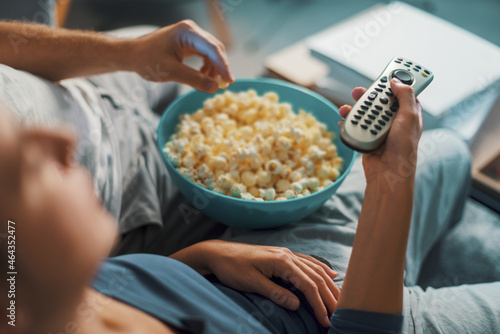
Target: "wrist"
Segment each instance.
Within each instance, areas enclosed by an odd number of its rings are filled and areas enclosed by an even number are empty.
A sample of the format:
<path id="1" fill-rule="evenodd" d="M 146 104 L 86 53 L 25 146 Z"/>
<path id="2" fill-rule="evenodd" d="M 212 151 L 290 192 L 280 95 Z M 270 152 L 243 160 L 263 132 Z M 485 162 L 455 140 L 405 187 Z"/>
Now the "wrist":
<path id="1" fill-rule="evenodd" d="M 210 256 L 209 241 L 203 241 L 185 248 L 169 256 L 169 257 L 179 261 L 187 265 L 199 273 L 199 274 L 204 276 L 212 273 L 211 266 L 211 262 L 212 256 Z"/>
<path id="2" fill-rule="evenodd" d="M 120 71 L 139 72 L 135 69 L 138 67 L 138 63 L 141 59 L 142 44 L 138 38 L 130 39 L 132 38 L 117 38 L 113 43 L 114 52 L 115 56 L 116 71 Z"/>

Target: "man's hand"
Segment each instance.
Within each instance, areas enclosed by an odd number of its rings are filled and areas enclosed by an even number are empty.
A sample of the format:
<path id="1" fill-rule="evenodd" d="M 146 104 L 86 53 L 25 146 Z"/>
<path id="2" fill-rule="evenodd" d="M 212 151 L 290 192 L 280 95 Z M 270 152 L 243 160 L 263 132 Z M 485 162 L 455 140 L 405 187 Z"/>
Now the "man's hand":
<path id="1" fill-rule="evenodd" d="M 131 49 L 130 65 L 132 69 L 146 79 L 153 81 L 175 81 L 187 84 L 197 89 L 208 92 L 214 92 L 219 88 L 216 79 L 219 75 L 224 82 L 233 83 L 234 79 L 230 71 L 224 45 L 213 36 L 202 29 L 191 20 L 185 20 L 176 24 L 162 28 L 150 34 L 138 38 L 132 42 Z M 183 64 L 183 60 L 192 56 L 198 56 L 203 58 L 204 64 L 200 71 L 191 68 Z"/>
<path id="2" fill-rule="evenodd" d="M 290 310 L 297 310 L 300 304 L 297 297 L 290 291 L 272 282 L 269 278 L 276 277 L 288 281 L 304 294 L 313 309 L 318 320 L 325 327 L 329 327 L 329 317 L 335 310 L 340 293 L 339 289 L 332 280 L 338 275 L 325 264 L 309 256 L 292 252 L 286 248 L 266 246 L 259 246 L 215 240 L 210 240 L 192 246 L 175 253 L 171 257 L 185 263 L 201 273 L 206 274 L 212 273 L 223 283 L 236 290 L 261 294 L 281 306 Z"/>
<path id="3" fill-rule="evenodd" d="M 140 38 L 120 38 L 92 31 L 79 31 L 60 28 L 54 28 L 32 23 L 0 21 L 0 63 L 37 75 L 52 81 L 58 81 L 71 78 L 88 76 L 117 71 L 134 71 L 150 81 L 175 81 L 188 84 L 202 91 L 214 92 L 218 89 L 217 77 L 220 76 L 223 81 L 231 83 L 235 80 L 230 72 L 225 49 L 221 42 L 188 19 L 173 25 L 162 28 Z M 204 66 L 198 71 L 183 65 L 183 58 L 198 56 L 203 58 Z"/>
<path id="4" fill-rule="evenodd" d="M 363 164 L 367 180 L 376 177 L 387 171 L 397 172 L 402 159 L 415 169 L 416 163 L 418 142 L 422 132 L 422 109 L 418 99 L 415 99 L 413 88 L 402 83 L 396 79 L 390 81 L 392 91 L 393 91 L 399 102 L 399 109 L 394 120 L 385 143 L 372 153 L 363 155 Z M 365 88 L 357 87 L 352 92 L 352 97 L 357 101 L 366 92 Z M 351 110 L 352 106 L 344 105 L 339 110 L 340 115 L 345 118 Z"/>

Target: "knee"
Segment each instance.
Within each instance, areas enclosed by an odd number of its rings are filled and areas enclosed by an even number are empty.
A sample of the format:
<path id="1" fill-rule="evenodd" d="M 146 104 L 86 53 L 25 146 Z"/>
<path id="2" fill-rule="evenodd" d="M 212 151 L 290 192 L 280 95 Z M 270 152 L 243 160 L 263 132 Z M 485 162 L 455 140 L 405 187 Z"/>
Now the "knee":
<path id="1" fill-rule="evenodd" d="M 470 173 L 471 162 L 470 151 L 467 144 L 459 135 L 452 131 L 447 129 L 437 129 L 424 132 L 420 141 L 418 151 L 418 159 L 423 163 L 439 164 L 446 168 L 453 170 L 460 169 L 465 172 Z"/>
<path id="2" fill-rule="evenodd" d="M 423 134 L 419 144 L 418 154 L 417 169 L 421 175 L 426 175 L 430 173 L 439 180 L 450 182 L 467 187 L 470 187 L 471 171 L 471 160 L 469 148 L 464 140 L 458 134 L 446 129 L 435 129 L 437 130 L 425 131 Z"/>

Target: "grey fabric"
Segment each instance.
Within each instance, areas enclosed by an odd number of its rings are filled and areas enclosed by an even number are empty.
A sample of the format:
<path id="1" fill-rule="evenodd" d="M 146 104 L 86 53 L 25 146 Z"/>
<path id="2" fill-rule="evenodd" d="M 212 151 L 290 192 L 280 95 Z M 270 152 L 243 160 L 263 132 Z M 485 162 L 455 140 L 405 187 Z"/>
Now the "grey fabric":
<path id="1" fill-rule="evenodd" d="M 0 20 L 14 20 L 29 21 L 49 25 L 53 25 L 54 21 L 54 14 L 55 0 L 0 0 Z"/>
<path id="2" fill-rule="evenodd" d="M 464 208 L 464 215 L 460 222 L 452 228 L 430 252 L 423 266 L 418 284 L 424 288 L 430 286 L 435 288 L 440 287 L 448 287 L 452 285 L 481 283 L 499 280 L 500 276 L 500 218 L 497 214 L 486 208 L 481 204 L 469 198 L 466 202 Z"/>
<path id="3" fill-rule="evenodd" d="M 0 96 L 0 103 L 7 109 L 13 113 L 23 126 L 28 127 L 38 126 L 49 127 L 64 125 L 73 127 L 78 140 L 75 156 L 76 160 L 88 169 L 94 181 L 96 192 L 101 198 L 109 212 L 118 219 L 121 197 L 121 184 L 120 173 L 117 169 L 119 158 L 119 150 L 116 144 L 116 136 L 109 120 L 109 116 L 103 112 L 100 101 L 97 97 L 97 92 L 83 79 L 69 80 L 56 84 L 50 82 L 25 72 L 16 70 L 4 65 L 0 65 L 0 82 L 2 89 Z"/>

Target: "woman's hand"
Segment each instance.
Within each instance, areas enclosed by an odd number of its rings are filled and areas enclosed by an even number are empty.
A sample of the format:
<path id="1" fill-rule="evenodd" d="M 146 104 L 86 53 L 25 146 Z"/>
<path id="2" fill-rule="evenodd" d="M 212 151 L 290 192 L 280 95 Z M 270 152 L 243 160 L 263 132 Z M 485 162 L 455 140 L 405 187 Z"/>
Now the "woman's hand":
<path id="1" fill-rule="evenodd" d="M 329 327 L 329 317 L 335 310 L 340 293 L 339 289 L 332 280 L 338 275 L 325 264 L 309 256 L 292 252 L 286 248 L 266 246 L 260 246 L 216 240 L 209 240 L 192 246 L 173 254 L 171 257 L 185 263 L 203 274 L 213 273 L 221 282 L 234 289 L 247 292 L 258 293 L 268 298 L 277 304 L 290 310 L 297 310 L 300 304 L 299 299 L 290 291 L 272 282 L 269 278 L 276 277 L 288 281 L 304 294 L 313 309 L 318 320 L 325 327 Z"/>
<path id="2" fill-rule="evenodd" d="M 381 175 L 389 175 L 386 173 L 393 173 L 397 176 L 402 176 L 413 173 L 416 166 L 417 150 L 418 144 L 422 131 L 422 108 L 411 87 L 402 83 L 396 79 L 392 79 L 390 83 L 393 91 L 399 102 L 399 109 L 394 120 L 385 143 L 372 153 L 363 155 L 363 164 L 366 176 L 368 180 Z M 357 87 L 352 92 L 352 96 L 356 101 L 366 92 L 365 88 Z M 339 110 L 340 115 L 345 118 L 351 110 L 352 106 L 344 105 Z M 413 170 L 401 172 L 403 164 L 405 169 L 410 168 Z"/>
<path id="3" fill-rule="evenodd" d="M 217 78 L 219 75 L 224 82 L 234 83 L 234 78 L 231 74 L 224 45 L 213 36 L 202 29 L 191 20 L 185 20 L 178 23 L 159 29 L 154 32 L 131 41 L 130 53 L 132 52 L 130 68 L 146 79 L 153 81 L 175 81 L 187 84 L 199 90 L 214 93 L 218 88 Z M 192 56 L 198 56 L 203 58 L 203 67 L 198 71 L 183 64 L 183 60 Z"/>

